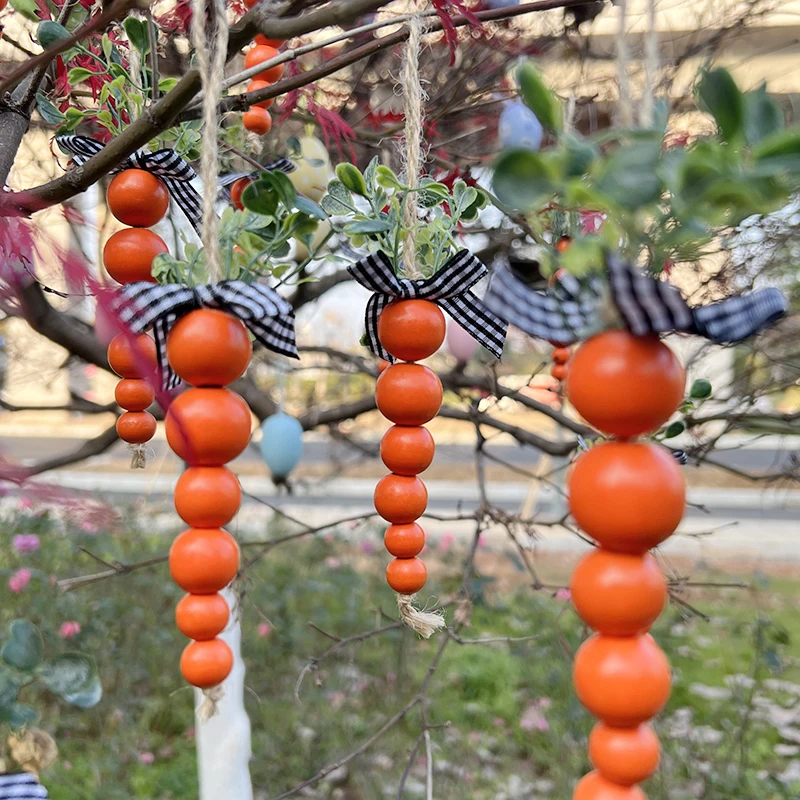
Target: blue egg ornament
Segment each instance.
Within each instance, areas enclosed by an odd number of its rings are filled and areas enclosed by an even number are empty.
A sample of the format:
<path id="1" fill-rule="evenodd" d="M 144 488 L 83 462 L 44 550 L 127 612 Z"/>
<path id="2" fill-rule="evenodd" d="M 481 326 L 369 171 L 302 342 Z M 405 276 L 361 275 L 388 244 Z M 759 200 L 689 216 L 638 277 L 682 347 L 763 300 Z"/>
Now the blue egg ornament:
<path id="1" fill-rule="evenodd" d="M 299 421 L 295 418 L 280 411 L 272 416 L 265 419 L 261 426 L 262 435 L 260 445 L 263 458 L 275 482 L 280 483 L 284 482 L 296 467 L 301 459 L 303 450 L 303 430 Z"/>

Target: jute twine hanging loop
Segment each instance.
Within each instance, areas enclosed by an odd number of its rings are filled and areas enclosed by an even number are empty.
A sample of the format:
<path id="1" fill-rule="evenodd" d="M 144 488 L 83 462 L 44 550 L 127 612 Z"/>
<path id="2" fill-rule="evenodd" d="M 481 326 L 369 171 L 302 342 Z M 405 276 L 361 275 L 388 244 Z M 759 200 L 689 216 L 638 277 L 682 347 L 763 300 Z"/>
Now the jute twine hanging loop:
<path id="1" fill-rule="evenodd" d="M 404 94 L 405 117 L 404 140 L 404 155 L 406 170 L 406 182 L 411 189 L 417 189 L 423 159 L 423 112 L 422 108 L 423 92 L 419 71 L 419 65 L 422 31 L 422 20 L 416 15 L 408 21 L 409 35 L 405 53 L 402 75 L 402 86 Z M 404 623 L 425 639 L 446 625 L 443 612 L 432 612 L 419 609 L 413 604 L 415 596 L 397 593 L 397 602 L 400 615 Z M 407 278 L 416 279 L 423 277 L 416 263 L 416 227 L 418 222 L 417 203 L 417 193 L 413 191 L 407 195 L 403 222 L 407 232 L 403 245 L 403 268 Z"/>

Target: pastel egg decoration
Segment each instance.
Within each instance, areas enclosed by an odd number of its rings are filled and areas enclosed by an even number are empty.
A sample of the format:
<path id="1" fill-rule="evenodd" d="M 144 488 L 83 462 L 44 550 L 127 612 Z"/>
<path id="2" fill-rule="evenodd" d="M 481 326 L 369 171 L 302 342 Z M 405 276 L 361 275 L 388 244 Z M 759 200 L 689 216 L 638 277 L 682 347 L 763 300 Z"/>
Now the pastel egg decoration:
<path id="1" fill-rule="evenodd" d="M 295 418 L 281 411 L 264 420 L 261 427 L 262 436 L 260 445 L 263 458 L 270 472 L 275 483 L 284 483 L 301 460 L 303 449 L 303 429 L 299 421 Z"/>
<path id="2" fill-rule="evenodd" d="M 543 126 L 533 111 L 520 101 L 509 101 L 500 115 L 498 126 L 498 140 L 502 149 L 519 148 L 536 151 L 540 148 L 543 137 Z"/>
<path id="3" fill-rule="evenodd" d="M 450 352 L 455 359 L 460 363 L 464 364 L 470 361 L 476 353 L 479 347 L 478 342 L 456 322 L 450 320 L 447 328 L 446 341 Z"/>

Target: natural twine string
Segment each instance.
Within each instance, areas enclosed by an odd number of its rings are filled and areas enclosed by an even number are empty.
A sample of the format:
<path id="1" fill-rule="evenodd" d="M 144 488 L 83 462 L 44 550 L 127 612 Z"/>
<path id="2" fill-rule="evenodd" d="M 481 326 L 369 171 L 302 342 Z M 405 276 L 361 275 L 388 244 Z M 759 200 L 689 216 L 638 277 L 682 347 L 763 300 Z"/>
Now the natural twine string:
<path id="1" fill-rule="evenodd" d="M 130 469 L 145 469 L 147 465 L 147 448 L 145 444 L 129 444 L 128 448 L 131 456 Z"/>
<path id="2" fill-rule="evenodd" d="M 659 38 L 656 26 L 656 0 L 648 0 L 647 14 L 648 18 L 648 26 L 644 42 L 645 80 L 645 84 L 640 115 L 640 122 L 643 127 L 649 127 L 653 124 L 654 114 L 654 102 L 656 75 L 659 67 L 659 57 L 658 50 Z"/>
<path id="3" fill-rule="evenodd" d="M 409 36 L 406 48 L 402 77 L 405 106 L 405 152 L 406 182 L 412 190 L 418 186 L 423 157 L 422 127 L 423 117 L 422 107 L 423 93 L 419 72 L 419 64 L 422 30 L 421 18 L 417 14 L 408 21 Z M 397 593 L 398 610 L 402 621 L 419 635 L 426 639 L 445 626 L 444 612 L 431 612 L 418 609 L 414 605 L 415 596 Z M 407 278 L 416 279 L 424 277 L 416 264 L 416 227 L 418 223 L 417 202 L 417 192 L 407 193 L 403 224 L 407 231 L 403 246 L 403 267 Z"/>
<path id="4" fill-rule="evenodd" d="M 208 280 L 213 283 L 222 279 L 221 256 L 218 238 L 218 220 L 215 208 L 219 165 L 219 156 L 217 140 L 218 120 L 217 108 L 220 98 L 227 53 L 228 35 L 227 12 L 225 0 L 193 0 L 192 42 L 196 52 L 203 91 L 202 114 L 204 134 L 201 145 L 201 178 L 203 185 L 203 210 L 202 241 L 206 257 Z M 222 684 L 203 690 L 204 699 L 197 711 L 198 721 L 206 721 L 217 713 L 217 705 L 224 695 Z M 211 30 L 213 34 L 213 42 L 208 41 L 206 13 L 210 11 Z"/>
<path id="5" fill-rule="evenodd" d="M 202 114 L 204 134 L 201 146 L 201 178 L 203 185 L 203 213 L 202 240 L 206 258 L 208 278 L 211 283 L 222 279 L 221 258 L 218 236 L 218 219 L 215 207 L 217 192 L 217 179 L 219 168 L 219 154 L 217 141 L 218 115 L 217 111 L 226 62 L 228 38 L 227 11 L 225 0 L 193 0 L 192 42 L 196 52 L 203 91 Z M 211 10 L 211 29 L 214 34 L 213 43 L 208 42 L 206 13 Z"/>
<path id="6" fill-rule="evenodd" d="M 626 28 L 627 18 L 627 0 L 616 0 L 620 15 L 618 29 L 616 35 L 617 65 L 617 73 L 619 88 L 619 107 L 618 111 L 620 123 L 625 127 L 630 127 L 633 123 L 633 115 L 629 74 L 630 59 Z"/>
<path id="7" fill-rule="evenodd" d="M 402 73 L 402 85 L 405 106 L 404 151 L 406 182 L 412 190 L 418 186 L 422 160 L 422 89 L 419 72 L 419 65 L 422 25 L 420 17 L 416 15 L 408 21 L 409 34 Z M 417 192 L 411 191 L 406 195 L 403 224 L 407 232 L 403 243 L 403 264 L 406 277 L 413 279 L 423 277 L 416 264 L 416 227 L 418 222 L 417 203 Z"/>

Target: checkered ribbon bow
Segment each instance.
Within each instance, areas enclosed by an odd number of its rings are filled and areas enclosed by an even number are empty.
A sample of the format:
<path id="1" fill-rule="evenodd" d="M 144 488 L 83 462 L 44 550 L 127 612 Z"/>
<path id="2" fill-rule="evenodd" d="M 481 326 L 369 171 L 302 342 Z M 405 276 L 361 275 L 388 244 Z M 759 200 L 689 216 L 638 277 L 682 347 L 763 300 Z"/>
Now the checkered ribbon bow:
<path id="1" fill-rule="evenodd" d="M 20 773 L 18 774 L 0 774 L 0 800 L 39 800 L 43 798 L 48 799 L 49 795 L 45 787 L 40 784 L 34 775 L 27 773 Z"/>
<path id="2" fill-rule="evenodd" d="M 190 182 L 196 177 L 195 171 L 184 159 L 171 149 L 164 149 L 151 153 L 138 150 L 112 171 L 117 172 L 131 168 L 138 168 L 147 171 L 160 178 L 166 186 L 171 196 L 185 214 L 195 231 L 200 235 L 202 226 L 202 204 L 200 196 Z M 101 142 L 89 137 L 78 135 L 63 135 L 56 137 L 56 142 L 63 151 L 72 153 L 76 164 L 81 165 L 102 151 L 104 146 Z"/>
<path id="3" fill-rule="evenodd" d="M 167 359 L 166 344 L 168 333 L 178 319 L 193 310 L 204 308 L 218 309 L 229 313 L 242 321 L 260 343 L 270 350 L 289 357 L 298 358 L 294 329 L 294 313 L 290 304 L 269 287 L 235 280 L 225 280 L 217 283 L 190 287 L 176 284 L 159 285 L 148 282 L 137 282 L 123 286 L 112 302 L 112 310 L 136 333 L 141 333 L 152 327 L 156 344 L 158 364 L 162 375 L 164 389 L 176 388 L 181 379 L 172 371 Z"/>
<path id="4" fill-rule="evenodd" d="M 476 340 L 496 357 L 501 358 L 508 325 L 488 308 L 469 290 L 489 271 L 470 251 L 462 250 L 454 256 L 433 277 L 417 280 L 401 279 L 396 276 L 390 259 L 385 253 L 379 252 L 349 266 L 348 271 L 359 284 L 374 292 L 368 302 L 366 312 L 366 332 L 369 349 L 373 354 L 391 363 L 395 359 L 381 345 L 377 332 L 378 320 L 383 309 L 391 302 L 398 299 L 423 299 L 433 301 L 444 310 Z"/>
<path id="5" fill-rule="evenodd" d="M 608 291 L 616 313 L 631 332 L 637 335 L 673 332 L 695 333 L 719 344 L 738 342 L 775 323 L 786 311 L 786 301 L 777 289 L 769 288 L 691 309 L 676 287 L 635 270 L 614 253 L 606 258 Z M 605 298 L 605 287 L 599 279 L 581 282 L 570 275 L 560 279 L 551 291 L 541 292 L 528 285 L 504 266 L 495 271 L 485 302 L 492 311 L 529 335 L 565 345 L 587 337 L 609 326 Z"/>

